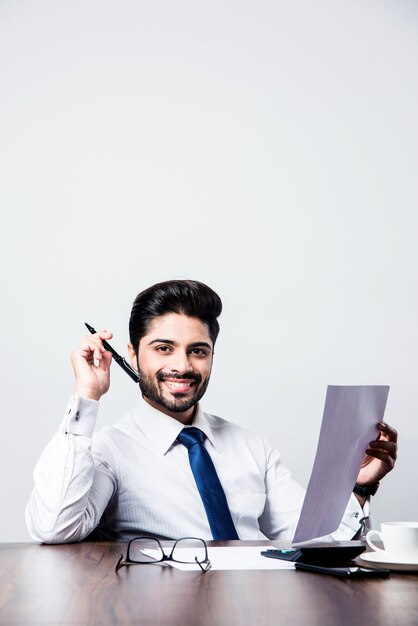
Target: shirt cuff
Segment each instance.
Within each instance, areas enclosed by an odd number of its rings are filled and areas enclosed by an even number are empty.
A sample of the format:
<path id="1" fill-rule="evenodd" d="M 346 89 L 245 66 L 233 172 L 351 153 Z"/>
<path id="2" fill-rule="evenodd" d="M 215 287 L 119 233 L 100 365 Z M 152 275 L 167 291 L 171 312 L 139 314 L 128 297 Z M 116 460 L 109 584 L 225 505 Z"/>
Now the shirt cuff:
<path id="1" fill-rule="evenodd" d="M 60 426 L 59 431 L 67 434 L 82 435 L 91 437 L 93 434 L 97 418 L 99 403 L 98 401 L 75 396 L 71 396 L 69 400 L 64 418 Z"/>
<path id="2" fill-rule="evenodd" d="M 367 499 L 362 509 L 359 501 L 354 494 L 351 494 L 349 502 L 339 530 L 343 533 L 345 539 L 352 539 L 353 537 L 358 531 L 363 529 L 364 519 L 369 517 L 370 509 L 370 505 Z"/>

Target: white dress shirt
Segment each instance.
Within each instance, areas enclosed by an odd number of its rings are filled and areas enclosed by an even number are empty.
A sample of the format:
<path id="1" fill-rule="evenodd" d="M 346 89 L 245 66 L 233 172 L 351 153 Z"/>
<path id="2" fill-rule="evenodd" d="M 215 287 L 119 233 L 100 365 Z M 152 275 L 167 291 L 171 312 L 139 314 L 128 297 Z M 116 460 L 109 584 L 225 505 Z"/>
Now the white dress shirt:
<path id="1" fill-rule="evenodd" d="M 99 402 L 71 396 L 62 424 L 40 457 L 34 472 L 35 485 L 26 508 L 27 526 L 33 539 L 47 543 L 71 542 L 85 539 L 96 527 L 102 539 L 127 539 L 143 534 L 172 538 L 190 536 L 212 539 L 211 533 L 204 508 L 189 464 L 187 448 L 175 440 L 183 427 L 181 423 L 151 406 L 141 398 L 137 406 L 120 421 L 93 434 Z M 198 405 L 193 425 L 206 433 L 205 445 L 211 457 L 224 490 L 234 524 L 240 539 L 292 539 L 304 497 L 304 489 L 293 480 L 278 451 L 262 438 L 237 425 L 206 413 Z M 355 495 L 350 498 L 341 526 L 331 537 L 337 539 L 351 539 L 358 530 L 364 513 Z"/>

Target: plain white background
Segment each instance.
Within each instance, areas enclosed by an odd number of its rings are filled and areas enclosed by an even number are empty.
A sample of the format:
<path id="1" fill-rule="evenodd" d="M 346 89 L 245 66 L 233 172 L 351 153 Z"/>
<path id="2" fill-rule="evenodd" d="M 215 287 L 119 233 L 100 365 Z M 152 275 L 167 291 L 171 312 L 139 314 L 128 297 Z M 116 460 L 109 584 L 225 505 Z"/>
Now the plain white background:
<path id="1" fill-rule="evenodd" d="M 386 419 L 400 431 L 398 467 L 384 481 L 373 503 L 374 526 L 385 520 L 417 520 L 418 312 L 417 287 L 418 4 L 412 0 L 280 0 L 214 1 L 124 0 L 56 1 L 3 0 L 0 4 L 1 243 L 2 425 L 0 464 L 2 511 L 0 531 L 1 541 L 28 540 L 23 509 L 31 491 L 33 465 L 60 421 L 74 383 L 69 358 L 84 333 L 83 321 L 114 331 L 113 345 L 125 354 L 131 303 L 138 292 L 155 282 L 173 278 L 194 278 L 208 283 L 222 296 L 224 307 L 211 384 L 203 403 L 205 409 L 257 431 L 275 442 L 297 479 L 307 485 L 314 458 L 327 384 L 390 384 Z M 114 365 L 111 390 L 101 404 L 99 426 L 114 422 L 134 404 L 138 390 L 126 375 Z"/>

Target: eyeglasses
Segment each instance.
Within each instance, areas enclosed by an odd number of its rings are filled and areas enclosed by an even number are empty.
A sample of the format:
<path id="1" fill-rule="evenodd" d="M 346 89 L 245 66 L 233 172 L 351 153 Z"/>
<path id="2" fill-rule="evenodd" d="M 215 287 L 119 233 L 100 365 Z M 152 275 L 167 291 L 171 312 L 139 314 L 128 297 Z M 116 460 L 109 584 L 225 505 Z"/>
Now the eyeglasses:
<path id="1" fill-rule="evenodd" d="M 143 537 L 135 537 L 128 543 L 126 559 L 121 555 L 117 563 L 115 571 L 126 565 L 144 564 L 157 563 L 166 561 L 170 561 L 187 564 L 197 564 L 203 572 L 209 571 L 211 564 L 208 557 L 207 546 L 204 540 L 198 538 L 190 537 L 181 538 L 175 542 L 169 554 L 166 554 L 160 542 L 157 538 Z"/>

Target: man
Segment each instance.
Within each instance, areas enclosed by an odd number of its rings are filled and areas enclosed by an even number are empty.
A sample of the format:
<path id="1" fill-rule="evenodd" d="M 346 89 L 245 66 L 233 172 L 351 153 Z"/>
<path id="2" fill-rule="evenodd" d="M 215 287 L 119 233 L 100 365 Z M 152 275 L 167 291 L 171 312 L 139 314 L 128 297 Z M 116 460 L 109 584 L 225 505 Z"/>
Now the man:
<path id="1" fill-rule="evenodd" d="M 133 367 L 139 371 L 141 395 L 136 408 L 116 424 L 93 435 L 99 400 L 109 390 L 111 354 L 103 348 L 103 340 L 111 340 L 112 333 L 105 331 L 84 338 L 71 358 L 77 384 L 60 427 L 43 453 L 34 472 L 35 486 L 26 509 L 26 518 L 31 537 L 42 542 L 57 543 L 83 540 L 94 530 L 103 539 L 126 539 L 145 534 L 169 538 L 189 536 L 223 539 L 293 538 L 305 491 L 292 479 L 279 454 L 268 442 L 240 427 L 217 417 L 204 413 L 199 402 L 209 383 L 222 306 L 219 296 L 207 286 L 196 281 L 179 280 L 160 283 L 140 293 L 134 301 L 129 324 L 130 336 L 129 353 Z M 367 495 L 393 466 L 396 458 L 397 432 L 382 422 L 378 440 L 371 442 L 357 480 L 366 489 L 363 495 L 352 495 L 339 529 L 333 536 L 338 539 L 351 539 L 359 530 Z"/>

